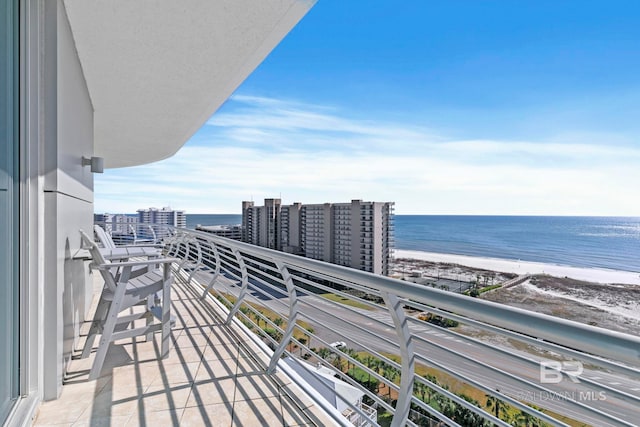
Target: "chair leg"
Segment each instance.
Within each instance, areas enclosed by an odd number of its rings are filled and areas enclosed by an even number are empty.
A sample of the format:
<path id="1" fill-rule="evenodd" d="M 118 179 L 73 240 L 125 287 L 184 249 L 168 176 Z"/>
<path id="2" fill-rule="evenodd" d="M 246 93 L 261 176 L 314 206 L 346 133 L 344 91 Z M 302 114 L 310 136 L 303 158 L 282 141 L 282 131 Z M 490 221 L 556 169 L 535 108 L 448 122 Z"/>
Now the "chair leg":
<path id="1" fill-rule="evenodd" d="M 147 298 L 146 309 L 147 307 L 146 326 L 149 327 L 153 322 L 154 324 L 154 317 L 152 313 L 152 308 L 154 307 L 155 303 L 155 295 L 151 295 Z M 148 342 L 152 340 L 153 338 L 153 332 L 148 332 L 145 336 L 145 341 Z"/>
<path id="2" fill-rule="evenodd" d="M 118 286 L 107 315 L 99 345 L 94 362 L 89 375 L 89 380 L 97 379 L 100 375 L 105 358 L 112 339 L 113 333 L 117 322 L 121 304 L 126 290 L 126 286 Z"/>
<path id="3" fill-rule="evenodd" d="M 170 293 L 172 284 L 171 271 L 168 265 L 165 265 L 163 273 L 163 282 L 162 313 L 162 317 L 161 321 L 162 325 L 162 335 L 161 354 L 161 358 L 164 358 L 168 356 L 169 352 L 171 325 L 170 313 L 171 299 Z"/>
<path id="4" fill-rule="evenodd" d="M 81 356 L 82 359 L 86 358 L 90 355 L 96 335 L 99 333 L 104 324 L 106 315 L 107 315 L 109 308 L 109 302 L 101 298 L 97 306 L 91 326 L 89 331 L 87 337 Z"/>

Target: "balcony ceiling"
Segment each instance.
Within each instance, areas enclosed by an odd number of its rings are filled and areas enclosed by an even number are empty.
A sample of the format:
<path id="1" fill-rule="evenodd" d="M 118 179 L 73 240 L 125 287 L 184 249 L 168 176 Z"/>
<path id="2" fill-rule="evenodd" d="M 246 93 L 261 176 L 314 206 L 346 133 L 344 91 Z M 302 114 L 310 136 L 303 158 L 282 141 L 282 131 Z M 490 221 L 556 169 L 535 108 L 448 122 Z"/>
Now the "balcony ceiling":
<path id="1" fill-rule="evenodd" d="M 312 6 L 315 0 L 65 0 L 64 3 L 94 109 L 94 141 L 95 155 L 105 158 L 105 166 L 110 168 L 132 166 L 158 161 L 171 156 L 193 135 L 296 24 Z"/>

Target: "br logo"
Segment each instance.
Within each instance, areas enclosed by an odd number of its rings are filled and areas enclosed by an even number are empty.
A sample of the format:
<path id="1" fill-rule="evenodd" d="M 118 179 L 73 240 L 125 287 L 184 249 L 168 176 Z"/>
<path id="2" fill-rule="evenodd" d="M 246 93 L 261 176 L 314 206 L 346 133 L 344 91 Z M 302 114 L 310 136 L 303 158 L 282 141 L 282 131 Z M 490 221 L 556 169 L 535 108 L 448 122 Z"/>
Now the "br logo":
<path id="1" fill-rule="evenodd" d="M 580 382 L 578 378 L 583 372 L 583 363 L 576 361 L 558 361 L 546 360 L 540 362 L 540 383 L 551 383 L 556 384 L 561 382 L 564 374 L 574 383 L 578 383 Z"/>

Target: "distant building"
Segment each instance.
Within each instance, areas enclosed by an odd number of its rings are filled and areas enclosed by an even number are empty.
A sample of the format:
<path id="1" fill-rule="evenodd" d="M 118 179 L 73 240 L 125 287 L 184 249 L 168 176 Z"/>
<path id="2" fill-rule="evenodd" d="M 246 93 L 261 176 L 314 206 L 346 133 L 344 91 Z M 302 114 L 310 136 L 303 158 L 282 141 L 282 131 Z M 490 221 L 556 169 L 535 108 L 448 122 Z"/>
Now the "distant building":
<path id="1" fill-rule="evenodd" d="M 301 236 L 300 232 L 301 228 L 301 203 L 295 203 L 292 205 L 281 205 L 280 210 L 280 217 L 278 223 L 278 249 L 285 252 L 297 254 L 301 253 Z"/>
<path id="2" fill-rule="evenodd" d="M 254 221 L 255 219 L 254 214 L 257 212 L 253 209 L 254 207 L 254 201 L 242 201 L 242 221 L 241 225 L 242 229 L 242 241 L 254 244 L 256 237 L 254 236 L 255 228 Z"/>
<path id="3" fill-rule="evenodd" d="M 180 228 L 186 228 L 186 215 L 184 210 L 173 210 L 169 207 L 164 207 L 160 209 L 152 207 L 147 209 L 138 209 L 137 211 L 139 223 L 148 223 L 169 225 Z"/>
<path id="4" fill-rule="evenodd" d="M 300 214 L 300 248 L 306 257 L 327 262 L 334 262 L 333 242 L 335 238 L 334 229 L 331 218 L 332 206 L 329 202 L 324 204 L 319 204 L 303 205 Z"/>
<path id="5" fill-rule="evenodd" d="M 213 234 L 218 236 L 240 241 L 242 240 L 242 226 L 239 224 L 235 225 L 220 225 L 206 226 L 198 225 L 194 228 L 198 231 L 201 231 Z"/>
<path id="6" fill-rule="evenodd" d="M 137 209 L 138 219 L 138 223 L 143 224 L 150 224 L 167 225 L 179 228 L 186 228 L 186 215 L 184 210 L 173 210 L 169 207 L 165 207 L 161 209 L 152 207 L 148 209 Z M 155 236 L 144 236 L 147 237 L 157 239 L 161 239 L 168 234 L 168 230 L 161 227 L 154 227 Z"/>
<path id="7" fill-rule="evenodd" d="M 280 218 L 281 199 L 264 199 L 264 206 L 257 207 L 251 202 L 242 202 L 243 216 L 243 220 L 242 224 L 246 233 L 243 237 L 243 241 L 259 246 L 280 250 L 281 245 L 279 243 L 280 239 L 278 233 L 280 226 L 278 222 Z"/>
<path id="8" fill-rule="evenodd" d="M 393 202 L 364 202 L 360 200 L 353 200 L 349 203 L 304 204 L 282 205 L 280 199 L 265 199 L 264 206 L 255 206 L 253 202 L 242 202 L 242 240 L 248 243 L 354 268 L 378 274 L 387 275 L 389 271 L 389 263 L 393 249 Z"/>
<path id="9" fill-rule="evenodd" d="M 122 214 L 115 214 L 103 213 L 101 214 L 94 214 L 94 223 L 95 223 L 101 226 L 109 233 L 128 233 L 132 225 L 138 222 L 137 218 L 134 216 Z"/>

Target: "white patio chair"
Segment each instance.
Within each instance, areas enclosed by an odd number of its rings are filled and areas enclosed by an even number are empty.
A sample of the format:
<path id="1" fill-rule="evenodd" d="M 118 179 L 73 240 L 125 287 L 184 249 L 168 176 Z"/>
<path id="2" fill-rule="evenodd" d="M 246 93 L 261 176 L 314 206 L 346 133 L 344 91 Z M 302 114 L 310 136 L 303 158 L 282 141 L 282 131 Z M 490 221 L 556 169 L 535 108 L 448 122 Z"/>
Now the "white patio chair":
<path id="1" fill-rule="evenodd" d="M 157 258 L 162 255 L 162 251 L 159 245 L 152 245 L 148 244 L 144 245 L 134 244 L 116 246 L 112 238 L 101 226 L 96 224 L 94 227 L 94 235 L 102 246 L 99 250 L 106 260 L 123 262 L 136 257 Z M 135 277 L 148 271 L 148 265 L 142 265 L 132 269 L 131 277 Z"/>
<path id="2" fill-rule="evenodd" d="M 100 271 L 105 283 L 81 357 L 89 357 L 96 335 L 101 334 L 95 360 L 89 375 L 89 381 L 99 377 L 110 343 L 116 340 L 135 336 L 146 335 L 147 339 L 151 339 L 153 332 L 162 330 L 161 358 L 168 356 L 171 324 L 170 305 L 170 293 L 172 278 L 170 264 L 178 260 L 174 258 L 157 258 L 139 261 L 113 262 L 106 260 L 95 242 L 84 232 L 80 231 L 84 248 L 89 250 L 93 259 L 92 267 Z M 140 266 L 149 266 L 149 271 L 136 277 L 132 277 L 132 269 Z M 142 306 L 139 313 L 120 315 L 123 311 L 138 305 Z M 134 327 L 133 322 L 140 319 L 146 319 L 146 325 Z M 157 305 L 156 294 L 162 292 L 162 307 Z M 160 323 L 154 323 L 156 317 L 160 318 Z M 163 268 L 153 268 L 162 264 Z M 129 326 L 133 328 L 123 329 Z"/>
<path id="3" fill-rule="evenodd" d="M 161 245 L 151 244 L 152 243 L 140 244 L 116 245 L 112 238 L 101 226 L 96 224 L 94 227 L 94 232 L 95 236 L 103 247 L 102 254 L 111 253 L 115 259 L 119 253 L 125 254 L 129 252 L 137 254 L 132 256 L 152 256 L 156 256 L 160 255 L 160 251 Z"/>

